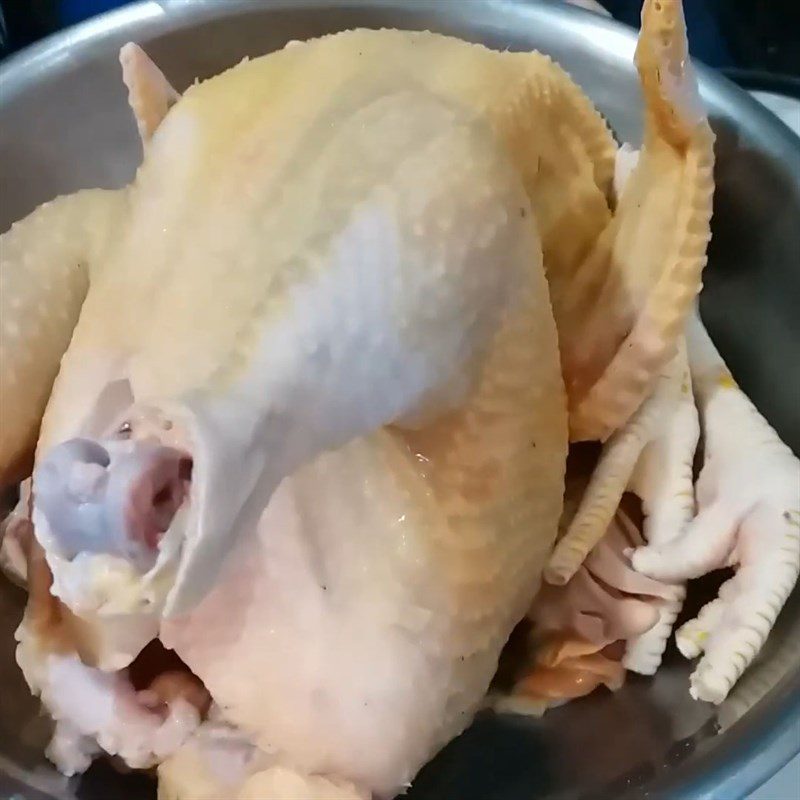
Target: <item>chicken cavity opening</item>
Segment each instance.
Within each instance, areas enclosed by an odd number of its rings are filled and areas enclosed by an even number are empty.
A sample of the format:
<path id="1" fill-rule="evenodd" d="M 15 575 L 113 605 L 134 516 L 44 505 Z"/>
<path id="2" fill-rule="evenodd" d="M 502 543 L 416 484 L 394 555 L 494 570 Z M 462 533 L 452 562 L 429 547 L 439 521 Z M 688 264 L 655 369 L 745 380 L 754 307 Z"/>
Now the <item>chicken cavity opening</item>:
<path id="1" fill-rule="evenodd" d="M 148 768 L 170 756 L 193 734 L 206 718 L 213 701 L 202 682 L 177 655 L 150 634 L 135 645 L 137 634 L 129 643 L 135 656 L 124 659 L 125 666 L 116 670 L 103 665 L 109 648 L 115 652 L 120 643 L 126 644 L 126 618 L 112 618 L 109 625 L 97 617 L 83 618 L 76 616 L 52 591 L 52 574 L 29 520 L 17 532 L 26 556 L 29 598 L 23 623 L 17 634 L 19 645 L 16 657 L 33 691 L 38 693 L 57 725 L 47 754 L 65 775 L 84 771 L 95 756 L 104 752 L 133 768 Z"/>
<path id="2" fill-rule="evenodd" d="M 51 593 L 52 575 L 41 547 L 35 539 L 32 525 L 29 520 L 18 518 L 15 532 L 26 559 L 28 599 L 25 617 L 25 624 L 44 649 L 61 653 L 75 652 L 86 666 L 94 668 L 96 664 L 91 652 L 91 636 L 87 636 L 88 627 L 75 617 L 60 599 Z M 179 697 L 190 703 L 203 718 L 208 711 L 212 700 L 203 683 L 173 650 L 166 648 L 157 637 L 148 641 L 126 668 L 115 672 L 126 679 L 142 704 L 150 709 L 163 708 Z"/>
<path id="3" fill-rule="evenodd" d="M 126 676 L 136 694 L 137 700 L 148 710 L 166 713 L 169 707 L 177 698 L 181 698 L 196 709 L 201 719 L 205 718 L 211 705 L 211 696 L 201 680 L 191 670 L 174 651 L 165 647 L 159 639 L 154 639 L 147 644 L 127 669 Z"/>

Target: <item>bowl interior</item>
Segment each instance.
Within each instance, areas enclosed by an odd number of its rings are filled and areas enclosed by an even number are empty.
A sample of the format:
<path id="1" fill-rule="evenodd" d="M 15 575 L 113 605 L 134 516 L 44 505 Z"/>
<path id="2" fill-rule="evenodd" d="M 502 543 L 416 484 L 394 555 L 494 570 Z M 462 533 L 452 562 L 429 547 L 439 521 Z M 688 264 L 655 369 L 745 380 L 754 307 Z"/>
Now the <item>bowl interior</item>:
<path id="1" fill-rule="evenodd" d="M 66 32 L 10 60 L 0 71 L 0 231 L 54 195 L 85 187 L 122 185 L 133 176 L 141 152 L 116 60 L 118 48 L 129 39 L 141 43 L 179 89 L 248 57 L 268 53 L 289 41 L 358 26 L 433 29 L 497 47 L 541 50 L 554 56 L 588 92 L 622 139 L 637 142 L 640 130 L 640 97 L 633 63 L 634 32 L 591 14 L 555 4 L 473 0 L 461 3 L 432 0 L 296 0 L 233 0 L 189 3 L 143 2 Z M 661 796 L 661 791 L 694 798 L 713 785 L 726 798 L 740 797 L 763 780 L 800 746 L 800 595 L 795 591 L 761 657 L 724 704 L 717 708 L 692 701 L 688 694 L 689 665 L 672 649 L 655 679 L 632 678 L 618 694 L 599 693 L 548 713 L 544 719 L 483 716 L 421 773 L 408 796 L 414 800 L 511 800 Z M 714 233 L 702 302 L 703 316 L 741 385 L 794 450 L 800 453 L 800 319 L 795 310 L 800 291 L 800 141 L 732 84 L 700 69 L 701 86 L 718 136 Z M 27 797 L 104 798 L 111 796 L 142 800 L 155 796 L 152 783 L 142 776 L 121 775 L 99 762 L 83 778 L 69 782 L 54 774 L 41 755 L 48 729 L 13 660 L 13 632 L 21 615 L 24 593 L 0 579 L 0 773 Z M 688 605 L 695 606 L 719 583 L 713 578 L 695 587 Z"/>

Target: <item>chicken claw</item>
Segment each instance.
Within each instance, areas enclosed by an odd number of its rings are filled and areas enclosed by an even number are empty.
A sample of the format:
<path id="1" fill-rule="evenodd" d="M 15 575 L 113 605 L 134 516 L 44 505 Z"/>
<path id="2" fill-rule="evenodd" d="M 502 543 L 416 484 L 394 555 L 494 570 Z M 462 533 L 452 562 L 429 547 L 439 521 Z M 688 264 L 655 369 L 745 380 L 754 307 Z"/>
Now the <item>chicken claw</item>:
<path id="1" fill-rule="evenodd" d="M 736 574 L 722 586 L 717 598 L 705 606 L 695 619 L 685 624 L 676 634 L 678 647 L 687 658 L 704 654 L 691 678 L 692 697 L 720 704 L 759 651 L 795 584 L 800 570 L 800 463 L 735 383 L 697 315 L 690 323 L 688 338 L 690 368 L 702 419 L 706 458 L 697 485 L 698 515 L 682 534 L 669 543 L 653 542 L 632 554 L 633 568 L 656 579 L 674 581 L 690 579 L 725 566 L 735 566 Z"/>
<path id="2" fill-rule="evenodd" d="M 644 531 L 647 541 L 666 541 L 689 522 L 693 514 L 692 463 L 699 434 L 698 420 L 689 385 L 685 347 L 681 347 L 679 353 L 659 379 L 654 392 L 629 422 L 607 442 L 575 518 L 555 550 L 547 569 L 546 578 L 551 583 L 562 584 L 567 582 L 605 533 L 626 490 L 633 490 L 642 500 L 646 517 Z"/>
<path id="3" fill-rule="evenodd" d="M 561 586 L 569 580 L 605 534 L 625 491 L 633 491 L 641 500 L 645 517 L 643 528 L 645 540 L 654 545 L 664 544 L 682 532 L 694 514 L 694 503 L 692 466 L 699 435 L 699 423 L 690 385 L 685 345 L 681 344 L 676 357 L 660 377 L 653 393 L 629 422 L 607 442 L 575 518 L 556 548 L 545 573 L 548 582 Z M 684 591 L 679 581 L 675 582 L 674 595 L 660 605 L 658 621 L 644 633 L 628 642 L 625 659 L 626 668 L 643 674 L 653 674 L 658 667 L 674 622 L 682 606 Z"/>

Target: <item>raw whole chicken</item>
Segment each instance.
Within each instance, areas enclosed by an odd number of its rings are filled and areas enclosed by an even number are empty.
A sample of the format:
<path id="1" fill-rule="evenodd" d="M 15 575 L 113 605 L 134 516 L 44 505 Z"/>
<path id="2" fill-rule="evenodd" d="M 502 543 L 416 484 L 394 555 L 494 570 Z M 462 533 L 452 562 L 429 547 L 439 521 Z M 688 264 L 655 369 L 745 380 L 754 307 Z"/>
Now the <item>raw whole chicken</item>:
<path id="1" fill-rule="evenodd" d="M 80 772 L 102 751 L 136 768 L 158 767 L 161 798 L 387 798 L 403 790 L 439 748 L 465 728 L 482 702 L 510 632 L 535 603 L 543 574 L 555 586 L 567 584 L 607 531 L 627 484 L 642 497 L 644 546 L 633 554 L 636 586 L 654 587 L 654 597 L 679 603 L 684 575 L 668 549 L 685 547 L 689 530 L 669 517 L 671 478 L 645 480 L 640 461 L 664 431 L 641 423 L 654 407 L 676 409 L 669 390 L 693 362 L 683 336 L 700 285 L 711 215 L 713 143 L 688 59 L 681 4 L 675 0 L 646 0 L 636 60 L 645 97 L 645 139 L 625 187 L 614 183 L 618 147 L 598 111 L 560 68 L 542 54 L 498 52 L 432 33 L 356 30 L 294 44 L 178 93 L 135 44 L 122 49 L 123 74 L 144 148 L 144 161 L 130 187 L 58 197 L 15 225 L 1 240 L 0 483 L 24 482 L 19 508 L 5 526 L 5 549 L 23 560 L 30 600 L 17 634 L 19 666 L 57 724 L 48 754 L 64 773 Z M 557 542 L 569 442 L 606 442 L 574 520 Z M 693 564 L 695 572 L 734 557 L 760 565 L 749 544 L 735 544 L 733 513 L 727 541 Z M 707 654 L 702 685 L 728 685 L 730 656 L 722 646 Z M 651 628 L 638 623 L 615 634 L 633 640 Z M 607 563 L 600 548 L 586 565 Z"/>

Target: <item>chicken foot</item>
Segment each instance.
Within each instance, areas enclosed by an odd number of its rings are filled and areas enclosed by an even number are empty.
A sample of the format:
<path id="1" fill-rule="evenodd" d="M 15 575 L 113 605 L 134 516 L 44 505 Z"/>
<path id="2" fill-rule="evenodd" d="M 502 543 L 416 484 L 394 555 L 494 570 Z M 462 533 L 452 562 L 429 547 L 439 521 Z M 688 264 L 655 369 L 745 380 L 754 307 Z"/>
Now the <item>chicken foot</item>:
<path id="1" fill-rule="evenodd" d="M 737 570 L 710 603 L 676 632 L 678 648 L 688 659 L 704 654 L 691 678 L 691 696 L 719 704 L 759 652 L 797 580 L 800 569 L 800 462 L 736 384 L 697 315 L 689 322 L 689 362 L 702 421 L 706 455 L 697 485 L 698 514 L 681 535 L 667 543 L 652 542 L 634 553 L 631 561 L 637 570 L 656 579 L 680 582 L 729 565 Z"/>

